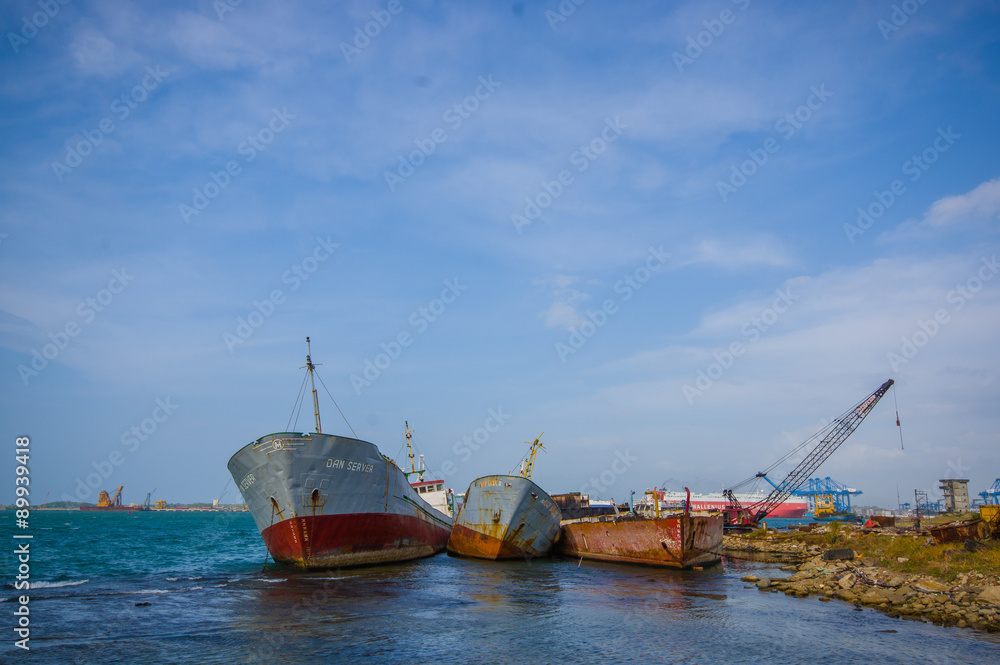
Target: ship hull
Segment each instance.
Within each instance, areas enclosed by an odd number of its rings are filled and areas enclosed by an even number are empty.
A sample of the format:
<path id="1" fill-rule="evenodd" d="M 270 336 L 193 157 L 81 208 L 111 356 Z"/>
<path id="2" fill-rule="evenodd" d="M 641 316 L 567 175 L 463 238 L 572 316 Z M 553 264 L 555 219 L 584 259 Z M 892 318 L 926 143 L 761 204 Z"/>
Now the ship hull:
<path id="1" fill-rule="evenodd" d="M 549 495 L 531 481 L 519 476 L 492 475 L 474 480 L 467 490 L 463 506 L 457 516 L 447 547 L 450 554 L 494 560 L 541 557 L 548 555 L 559 532 L 561 515 L 559 508 Z"/>
<path id="2" fill-rule="evenodd" d="M 351 438 L 322 434 L 279 433 L 263 437 L 239 450 L 229 461 L 229 469 L 275 562 L 288 567 L 310 570 L 382 564 L 410 560 L 432 555 L 444 551 L 452 525 L 451 518 L 430 506 L 409 484 L 404 473 L 371 443 Z"/>
<path id="3" fill-rule="evenodd" d="M 700 516 L 679 515 L 654 519 L 639 517 L 627 517 L 602 521 L 570 521 L 564 523 L 558 546 L 559 552 L 565 556 L 604 561 L 650 565 L 683 569 L 717 564 L 722 558 L 718 553 L 722 547 L 723 519 L 720 515 Z"/>

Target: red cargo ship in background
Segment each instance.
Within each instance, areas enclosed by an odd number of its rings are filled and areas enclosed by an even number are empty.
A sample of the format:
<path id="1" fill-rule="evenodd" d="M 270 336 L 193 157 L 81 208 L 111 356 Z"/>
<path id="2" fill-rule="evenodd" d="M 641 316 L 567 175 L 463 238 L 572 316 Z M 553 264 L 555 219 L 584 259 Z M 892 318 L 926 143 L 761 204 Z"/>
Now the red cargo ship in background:
<path id="1" fill-rule="evenodd" d="M 691 494 L 689 511 L 697 511 L 724 510 L 729 507 L 728 499 L 721 493 Z M 775 518 L 802 518 L 808 510 L 808 503 L 804 500 L 787 500 L 775 506 L 768 516 Z M 662 510 L 683 510 L 687 496 L 685 492 L 673 492 L 657 488 L 653 489 L 659 496 Z M 737 499 L 744 505 L 750 505 L 765 499 L 767 495 L 763 492 L 736 494 Z"/>

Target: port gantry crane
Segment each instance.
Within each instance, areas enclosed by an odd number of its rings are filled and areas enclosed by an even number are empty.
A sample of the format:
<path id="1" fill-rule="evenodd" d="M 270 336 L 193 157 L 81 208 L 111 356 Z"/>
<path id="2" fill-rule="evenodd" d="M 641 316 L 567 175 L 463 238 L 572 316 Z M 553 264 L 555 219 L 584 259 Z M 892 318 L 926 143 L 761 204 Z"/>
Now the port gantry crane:
<path id="1" fill-rule="evenodd" d="M 786 477 L 763 499 L 745 507 L 741 505 L 732 488 L 723 491 L 730 505 L 725 509 L 726 525 L 730 528 L 754 527 L 776 507 L 788 498 L 811 474 L 815 472 L 854 431 L 895 382 L 890 378 L 871 394 L 849 409 L 766 470 L 738 484 L 736 488 L 760 478 L 770 481 L 767 474 L 796 453 L 803 450 L 818 437 L 825 434 L 822 439 Z"/>
<path id="2" fill-rule="evenodd" d="M 996 505 L 1000 504 L 1000 478 L 998 478 L 991 487 L 987 490 L 979 493 L 982 498 L 982 503 L 986 505 Z"/>

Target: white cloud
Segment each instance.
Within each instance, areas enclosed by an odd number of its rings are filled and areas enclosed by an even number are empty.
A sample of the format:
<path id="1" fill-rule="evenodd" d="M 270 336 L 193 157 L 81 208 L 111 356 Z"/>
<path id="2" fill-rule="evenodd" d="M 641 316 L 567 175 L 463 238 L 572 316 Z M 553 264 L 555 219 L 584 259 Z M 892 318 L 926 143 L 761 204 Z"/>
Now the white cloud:
<path id="1" fill-rule="evenodd" d="M 236 35 L 224 24 L 199 14 L 188 12 L 177 15 L 175 24 L 169 34 L 179 51 L 197 65 L 213 69 L 233 69 L 243 66 L 263 66 L 267 60 L 263 53 L 248 46 L 245 41 Z"/>
<path id="2" fill-rule="evenodd" d="M 688 260 L 682 261 L 681 265 L 705 263 L 735 270 L 753 266 L 788 267 L 794 263 L 784 248 L 775 239 L 763 237 L 746 240 L 723 240 L 711 238 L 700 241 L 693 249 Z"/>
<path id="3" fill-rule="evenodd" d="M 535 284 L 542 284 L 552 288 L 553 302 L 548 309 L 540 313 L 540 317 L 544 320 L 546 328 L 563 328 L 567 330 L 577 327 L 585 320 L 578 311 L 577 306 L 589 300 L 592 296 L 576 289 L 572 285 L 579 282 L 580 278 L 562 274 L 555 274 L 543 280 L 539 280 Z"/>
<path id="4" fill-rule="evenodd" d="M 140 60 L 138 55 L 130 48 L 118 45 L 110 39 L 100 30 L 92 26 L 88 21 L 83 21 L 75 37 L 69 46 L 69 51 L 79 70 L 86 74 L 110 78 L 127 69 L 137 66 Z"/>
<path id="5" fill-rule="evenodd" d="M 1000 217 L 1000 177 L 981 184 L 966 194 L 943 197 L 932 204 L 924 217 L 923 224 L 934 227 L 943 227 L 965 220 L 971 217 Z"/>

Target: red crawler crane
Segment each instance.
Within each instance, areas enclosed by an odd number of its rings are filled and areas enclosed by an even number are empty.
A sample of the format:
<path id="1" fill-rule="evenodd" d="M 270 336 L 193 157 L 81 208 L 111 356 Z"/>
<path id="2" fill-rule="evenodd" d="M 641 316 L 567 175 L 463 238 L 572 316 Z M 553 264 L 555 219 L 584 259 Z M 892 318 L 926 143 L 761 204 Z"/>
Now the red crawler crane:
<path id="1" fill-rule="evenodd" d="M 742 506 L 731 489 L 723 490 L 730 506 L 724 511 L 728 528 L 754 527 L 778 505 L 784 501 L 828 459 L 832 454 L 854 431 L 895 382 L 890 378 L 876 390 L 830 423 L 768 469 L 737 485 L 739 487 L 761 477 L 768 480 L 767 473 L 822 435 L 822 439 L 788 475 L 765 498 L 746 507 Z"/>

